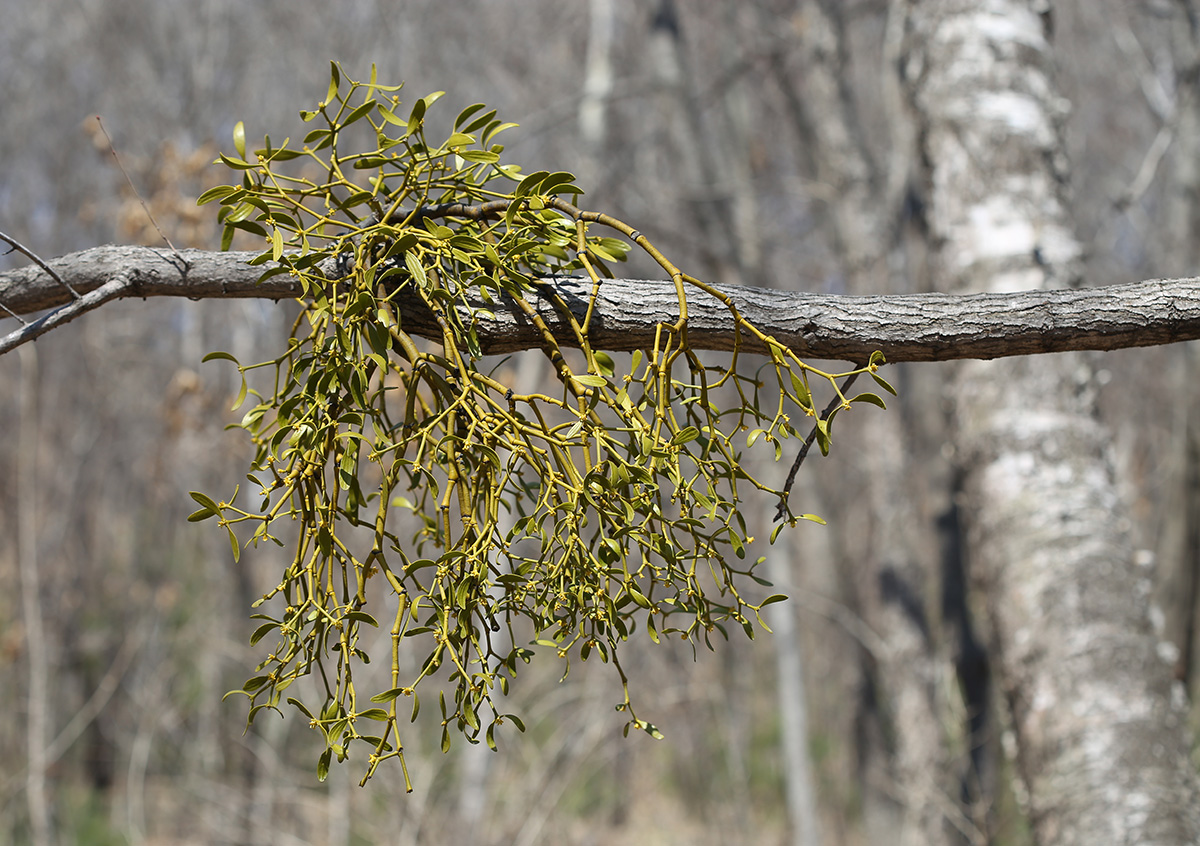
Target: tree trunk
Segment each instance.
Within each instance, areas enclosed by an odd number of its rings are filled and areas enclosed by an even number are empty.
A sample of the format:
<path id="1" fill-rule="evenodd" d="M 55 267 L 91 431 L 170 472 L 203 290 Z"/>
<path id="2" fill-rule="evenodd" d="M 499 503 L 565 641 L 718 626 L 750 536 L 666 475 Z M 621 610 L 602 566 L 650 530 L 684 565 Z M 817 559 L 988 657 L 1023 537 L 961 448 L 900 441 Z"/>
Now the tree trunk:
<path id="1" fill-rule="evenodd" d="M 751 117 L 745 109 L 749 100 L 736 78 L 725 87 L 718 115 L 711 118 L 708 132 L 701 125 L 700 97 L 686 59 L 688 54 L 672 0 L 662 0 L 652 23 L 664 106 L 676 115 L 675 146 L 685 167 L 684 179 L 687 185 L 707 202 L 695 204 L 696 227 L 709 245 L 709 260 L 723 280 L 763 285 L 768 281 L 764 272 L 748 144 Z M 784 790 L 792 846 L 820 846 L 822 839 L 815 780 L 809 755 L 809 720 L 804 681 L 805 667 L 792 606 L 771 607 L 776 664 Z M 728 705 L 727 728 L 730 790 L 736 807 L 735 830 L 745 830 L 749 788 L 744 751 L 747 723 L 731 697 L 724 697 Z M 726 9 L 726 37 L 721 39 L 717 59 L 730 68 L 736 66 L 735 43 L 737 7 Z M 795 564 L 789 544 L 782 542 L 770 557 L 771 579 L 787 581 L 786 574 Z M 732 677 L 738 671 L 739 657 L 726 651 L 726 665 Z"/>
<path id="2" fill-rule="evenodd" d="M 42 608 L 41 591 L 37 558 L 39 525 L 37 511 L 36 473 L 39 424 L 38 415 L 39 396 L 36 352 L 30 349 L 21 351 L 20 416 L 17 437 L 19 450 L 18 483 L 19 502 L 18 547 L 22 618 L 28 665 L 29 683 L 27 695 L 26 735 L 27 763 L 25 781 L 26 801 L 29 815 L 30 841 L 34 846 L 48 846 L 54 841 L 51 823 L 51 803 L 47 782 L 47 744 L 51 711 L 48 684 L 50 670 Z"/>
<path id="3" fill-rule="evenodd" d="M 1200 400 L 1191 389 L 1200 370 L 1200 347 L 1193 345 L 1179 351 L 1175 379 L 1179 396 L 1188 398 L 1179 404 L 1176 415 L 1174 466 L 1169 469 L 1171 493 L 1159 547 L 1164 566 L 1154 599 L 1164 613 L 1163 637 L 1179 647 L 1175 673 L 1194 702 L 1196 694 L 1197 621 L 1200 597 Z M 1158 25 L 1168 29 L 1174 68 L 1174 113 L 1168 116 L 1164 129 L 1173 129 L 1166 235 L 1168 268 L 1200 266 L 1200 106 L 1200 20 L 1194 3 L 1180 2 L 1173 14 Z"/>
<path id="4" fill-rule="evenodd" d="M 862 426 L 870 479 L 864 494 L 868 519 L 861 553 L 850 557 L 853 605 L 887 644 L 864 669 L 880 696 L 866 707 L 868 719 L 879 720 L 888 744 L 873 743 L 867 734 L 859 751 L 861 780 L 877 789 L 864 791 L 866 834 L 870 839 L 927 846 L 951 843 L 949 829 L 944 823 L 948 808 L 958 805 L 949 795 L 953 777 L 947 740 L 949 715 L 939 694 L 950 667 L 935 643 L 935 581 L 937 569 L 928 539 L 930 526 L 921 516 L 927 501 L 914 490 L 913 418 L 903 413 L 869 417 Z M 913 289 L 903 261 L 892 261 L 896 243 L 884 233 L 892 231 L 899 203 L 888 189 L 897 182 L 882 174 L 869 149 L 850 82 L 853 76 L 843 9 L 827 0 L 808 0 L 797 7 L 799 50 L 777 50 L 770 58 L 791 124 L 802 141 L 805 174 L 816 184 L 830 186 L 829 214 L 822 216 L 847 291 L 856 295 L 906 292 Z M 888 126 L 893 149 L 911 150 L 903 120 Z M 788 62 L 798 53 L 799 72 L 789 71 Z M 896 91 L 884 94 L 900 106 Z"/>
<path id="5" fill-rule="evenodd" d="M 1034 842 L 1041 844 L 1150 843 L 1180 844 L 1200 841 L 1196 788 L 1181 704 L 1149 623 L 1150 571 L 1135 561 L 1124 508 L 1114 485 L 1108 433 L 1096 419 L 1094 382 L 1086 358 L 1076 354 L 1046 359 L 963 364 L 956 396 L 957 450 L 965 472 L 967 546 L 972 568 L 987 596 L 998 683 L 1007 699 Z M 1078 284 L 1080 252 L 1064 200 L 1068 174 L 1060 125 L 1065 109 L 1050 73 L 1049 14 L 1017 0 L 914 2 L 910 3 L 911 50 L 905 67 L 924 145 L 931 231 L 942 284 L 955 290 L 1008 290 Z"/>

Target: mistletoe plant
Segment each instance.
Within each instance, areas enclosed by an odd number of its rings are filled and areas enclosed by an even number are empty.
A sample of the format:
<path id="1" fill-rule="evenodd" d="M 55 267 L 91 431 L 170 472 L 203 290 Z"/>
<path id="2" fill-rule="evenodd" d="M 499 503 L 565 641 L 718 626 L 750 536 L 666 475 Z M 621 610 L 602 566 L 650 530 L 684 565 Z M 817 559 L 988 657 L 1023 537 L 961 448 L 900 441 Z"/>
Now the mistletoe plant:
<path id="1" fill-rule="evenodd" d="M 746 558 L 750 537 L 739 506 L 747 488 L 779 496 L 783 525 L 817 517 L 790 513 L 785 491 L 773 490 L 744 466 L 741 452 L 758 442 L 774 445 L 776 459 L 801 418 L 811 417 L 823 452 L 833 414 L 857 399 L 883 405 L 873 393 L 847 399 L 835 379 L 876 369 L 881 357 L 843 375 L 820 372 L 756 329 L 723 293 L 681 271 L 630 225 L 566 201 L 583 193 L 568 173 L 533 172 L 502 162 L 497 136 L 511 126 L 481 104 L 462 110 L 445 140 L 430 140 L 424 116 L 441 94 L 419 98 L 402 118 L 396 87 L 346 80 L 334 64 L 326 99 L 301 117 L 315 126 L 298 149 L 270 142 L 248 156 L 242 124 L 234 130 L 235 155 L 220 158 L 241 180 L 203 193 L 199 203 L 219 202 L 225 249 L 239 230 L 265 240 L 264 276 L 289 273 L 304 292 L 287 349 L 265 364 L 242 364 L 223 351 L 206 357 L 233 360 L 244 376 L 237 406 L 254 397 L 240 424 L 258 448 L 250 472 L 257 508 L 191 494 L 202 506 L 191 519 L 220 518 L 237 557 L 242 542 L 270 541 L 293 548 L 280 582 L 255 605 L 281 597 L 250 639 L 276 643 L 242 691 L 251 701 L 249 717 L 279 706 L 295 680 L 314 673 L 321 701 L 287 697 L 326 738 L 318 776 L 359 748 L 365 759 L 364 783 L 386 759 L 403 759 L 402 722 L 417 717 L 423 681 L 439 685 L 443 750 L 450 748 L 451 729 L 495 747 L 495 726 L 519 716 L 501 713 L 496 698 L 533 653 L 521 643 L 546 645 L 567 661 L 596 654 L 620 673 L 630 725 L 659 736 L 656 728 L 635 716 L 617 647 L 640 628 L 654 641 L 669 633 L 694 641 L 735 623 L 751 635 L 760 608 L 782 596 L 751 602 L 739 589 L 743 576 L 760 582 Z M 653 348 L 633 353 L 624 369 L 590 341 L 591 309 L 612 265 L 636 247 L 650 256 L 675 283 L 679 319 L 658 324 Z M 531 393 L 507 383 L 481 349 L 478 332 L 500 302 L 535 326 L 556 378 L 551 389 Z M 722 367 L 706 364 L 688 344 L 688 295 L 698 289 L 726 305 L 735 348 Z M 391 684 L 384 690 L 360 691 L 355 674 L 367 660 L 363 636 L 390 621 Z M 557 296 L 554 280 L 566 274 L 590 280 L 591 300 L 581 319 Z M 550 330 L 535 303 L 551 302 L 570 328 L 565 341 Z M 409 333 L 401 301 L 421 310 L 432 339 Z M 833 404 L 818 414 L 809 385 L 815 379 L 833 389 Z M 261 367 L 271 372 L 271 391 L 250 390 L 244 375 Z M 770 351 L 743 373 L 745 337 Z M 419 670 L 404 677 L 400 650 L 417 650 Z"/>

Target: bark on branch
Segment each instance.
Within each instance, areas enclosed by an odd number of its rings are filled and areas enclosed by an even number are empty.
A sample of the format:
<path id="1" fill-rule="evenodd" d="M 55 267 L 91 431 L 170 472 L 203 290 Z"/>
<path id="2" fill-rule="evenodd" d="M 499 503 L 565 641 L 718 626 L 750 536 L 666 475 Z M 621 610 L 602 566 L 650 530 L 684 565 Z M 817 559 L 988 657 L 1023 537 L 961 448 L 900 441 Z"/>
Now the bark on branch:
<path id="1" fill-rule="evenodd" d="M 1166 344 L 1200 338 L 1200 278 L 1148 281 L 1098 288 L 967 295 L 926 294 L 851 297 L 800 293 L 744 287 L 724 288 L 744 317 L 804 358 L 861 361 L 878 349 L 892 362 L 984 359 L 1073 350 L 1104 350 Z M 0 339 L 0 354 L 109 300 L 128 297 L 181 296 L 193 299 L 251 297 L 278 299 L 297 297 L 300 288 L 285 274 L 257 283 L 262 268 L 246 264 L 254 254 L 116 246 L 103 246 L 63 256 L 47 263 L 82 297 L 78 299 L 42 269 L 34 265 L 0 274 L 0 307 L 16 316 L 58 308 Z M 625 352 L 653 345 L 656 324 L 677 319 L 676 293 L 670 281 L 617 279 L 604 281 L 592 320 L 592 339 L 597 348 Z M 696 290 L 689 292 L 689 342 L 697 349 L 730 350 L 735 343 L 729 311 L 712 297 Z M 485 352 L 502 353 L 539 346 L 537 331 L 516 309 L 501 302 L 488 307 L 497 317 L 478 328 Z M 558 319 L 553 292 L 582 319 L 592 286 L 586 279 L 560 278 L 545 281 L 539 307 L 552 330 L 565 343 L 572 341 L 567 325 Z M 409 333 L 440 339 L 442 331 L 420 304 L 400 301 L 404 327 Z M 745 337 L 743 349 L 756 349 Z"/>

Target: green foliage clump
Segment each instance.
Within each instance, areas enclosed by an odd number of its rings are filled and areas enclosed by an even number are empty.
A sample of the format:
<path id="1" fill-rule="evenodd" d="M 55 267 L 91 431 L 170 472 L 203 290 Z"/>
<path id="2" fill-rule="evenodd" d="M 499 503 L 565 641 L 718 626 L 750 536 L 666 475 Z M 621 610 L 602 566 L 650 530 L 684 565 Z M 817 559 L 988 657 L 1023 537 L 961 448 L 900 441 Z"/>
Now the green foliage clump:
<path id="1" fill-rule="evenodd" d="M 262 602 L 282 596 L 282 613 L 266 615 L 251 640 L 277 643 L 242 690 L 252 702 L 249 717 L 278 706 L 295 680 L 315 673 L 324 697 L 319 703 L 287 697 L 327 739 L 317 774 L 360 747 L 366 755 L 364 783 L 383 760 L 402 756 L 401 722 L 417 718 L 423 681 L 439 673 L 443 749 L 449 749 L 452 729 L 494 747 L 494 728 L 519 716 L 502 713 L 496 698 L 533 654 L 523 644 L 542 643 L 567 661 L 596 654 L 621 674 L 618 646 L 640 628 L 654 641 L 669 633 L 694 641 L 735 623 L 751 636 L 759 608 L 739 591 L 740 576 L 754 579 L 741 503 L 744 489 L 772 490 L 743 467 L 742 450 L 758 441 L 775 446 L 798 434 L 793 417 L 815 419 L 820 447 L 827 450 L 830 414 L 817 414 L 809 379 L 832 385 L 835 410 L 849 406 L 832 375 L 813 369 L 747 322 L 724 294 L 681 272 L 632 227 L 607 215 L 581 210 L 564 198 L 582 194 L 569 173 L 523 172 L 502 160 L 498 135 L 510 126 L 481 104 L 464 109 L 443 141 L 428 138 L 425 116 L 440 94 L 419 98 L 402 117 L 395 87 L 344 80 L 335 64 L 326 99 L 301 118 L 316 125 L 298 149 L 269 141 L 248 157 L 241 123 L 234 132 L 236 155 L 220 159 L 242 177 L 199 198 L 219 202 L 226 249 L 239 229 L 264 240 L 264 276 L 286 272 L 303 288 L 302 310 L 286 350 L 269 362 L 242 365 L 242 395 L 256 400 L 240 422 L 258 449 L 250 472 L 257 508 L 192 494 L 202 506 L 192 519 L 219 517 L 238 556 L 237 530 L 249 529 L 248 542 L 292 540 L 291 564 Z M 633 353 L 627 370 L 590 342 L 591 306 L 581 320 L 557 296 L 551 278 L 567 274 L 590 279 L 593 300 L 616 263 L 636 247 L 652 257 L 676 285 L 679 318 L 659 325 L 653 348 Z M 480 335 L 500 307 L 517 309 L 536 328 L 557 380 L 542 392 L 518 391 L 484 355 Z M 754 338 L 771 356 L 748 376 L 736 349 L 722 368 L 706 364 L 687 343 L 687 295 L 694 288 L 717 297 L 729 308 L 731 335 Z M 390 623 L 391 685 L 364 693 L 354 685 L 366 630 Z M 431 339 L 409 334 L 400 300 L 417 303 L 436 330 Z M 552 302 L 570 328 L 569 344 L 550 332 L 534 303 Z M 271 393 L 249 390 L 244 374 L 262 367 L 274 373 Z M 402 678 L 401 649 L 419 649 L 419 671 Z M 631 725 L 657 736 L 657 729 L 634 714 L 626 683 L 623 703 Z"/>

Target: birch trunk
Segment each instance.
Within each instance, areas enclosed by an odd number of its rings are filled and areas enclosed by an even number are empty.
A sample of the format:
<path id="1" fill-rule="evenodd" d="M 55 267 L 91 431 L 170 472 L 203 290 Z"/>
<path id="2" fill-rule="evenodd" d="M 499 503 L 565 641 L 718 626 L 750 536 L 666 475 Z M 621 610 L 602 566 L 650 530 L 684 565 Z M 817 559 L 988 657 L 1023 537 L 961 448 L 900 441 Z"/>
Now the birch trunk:
<path id="1" fill-rule="evenodd" d="M 965 471 L 967 548 L 989 608 L 996 675 L 1008 705 L 1034 842 L 1041 844 L 1149 843 L 1180 844 L 1200 841 L 1195 776 L 1190 766 L 1183 708 L 1149 623 L 1150 570 L 1134 559 L 1125 508 L 1115 489 L 1107 430 L 1096 419 L 1094 382 L 1087 358 L 1077 353 L 1050 358 L 963 364 L 956 398 L 957 450 Z M 1066 108 L 1052 78 L 1049 15 L 1039 4 L 1015 0 L 915 0 L 909 4 L 911 48 L 905 67 L 924 145 L 931 231 L 942 286 L 958 291 L 1004 290 L 1077 284 L 1081 255 L 1066 205 L 1067 166 L 1060 128 Z"/>

